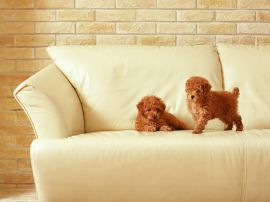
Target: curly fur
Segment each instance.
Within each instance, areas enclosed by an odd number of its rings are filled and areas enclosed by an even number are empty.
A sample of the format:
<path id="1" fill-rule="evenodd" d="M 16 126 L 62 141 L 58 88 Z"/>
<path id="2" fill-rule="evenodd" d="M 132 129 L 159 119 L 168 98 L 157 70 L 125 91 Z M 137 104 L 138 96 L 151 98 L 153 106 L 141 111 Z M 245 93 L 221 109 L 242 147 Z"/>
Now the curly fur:
<path id="1" fill-rule="evenodd" d="M 217 118 L 221 120 L 225 125 L 224 130 L 232 130 L 234 124 L 236 126 L 236 131 L 242 131 L 243 129 L 242 119 L 238 111 L 238 104 L 239 88 L 234 88 L 232 92 L 223 91 L 221 92 L 215 91 L 211 91 L 211 86 L 207 80 L 201 77 L 194 76 L 187 80 L 186 84 L 187 102 L 189 110 L 191 113 L 195 122 L 195 126 L 193 132 L 193 133 L 197 134 L 202 133 L 208 121 L 212 119 Z"/>
<path id="2" fill-rule="evenodd" d="M 186 127 L 184 123 L 179 120 L 173 115 L 172 114 L 165 111 L 166 106 L 163 101 L 159 98 L 155 96 L 146 96 L 137 104 L 138 114 L 136 118 L 136 130 L 141 131 L 148 131 L 152 132 L 159 131 L 170 131 L 175 130 L 186 129 Z"/>

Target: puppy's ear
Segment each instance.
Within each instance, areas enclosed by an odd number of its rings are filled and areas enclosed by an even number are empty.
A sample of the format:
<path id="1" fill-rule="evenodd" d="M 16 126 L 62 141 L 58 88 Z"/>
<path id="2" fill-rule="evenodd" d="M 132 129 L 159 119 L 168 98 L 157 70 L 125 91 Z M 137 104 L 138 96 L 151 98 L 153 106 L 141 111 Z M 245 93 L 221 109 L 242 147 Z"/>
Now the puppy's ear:
<path id="1" fill-rule="evenodd" d="M 137 105 L 137 109 L 141 112 L 143 112 L 143 105 L 144 105 L 143 101 L 140 101 Z"/>
<path id="2" fill-rule="evenodd" d="M 211 88 L 211 85 L 208 83 L 206 83 L 202 85 L 202 89 L 203 93 L 207 93 L 210 92 Z"/>
<path id="3" fill-rule="evenodd" d="M 161 100 L 161 105 L 164 112 L 166 108 L 166 107 L 165 103 L 162 101 Z"/>

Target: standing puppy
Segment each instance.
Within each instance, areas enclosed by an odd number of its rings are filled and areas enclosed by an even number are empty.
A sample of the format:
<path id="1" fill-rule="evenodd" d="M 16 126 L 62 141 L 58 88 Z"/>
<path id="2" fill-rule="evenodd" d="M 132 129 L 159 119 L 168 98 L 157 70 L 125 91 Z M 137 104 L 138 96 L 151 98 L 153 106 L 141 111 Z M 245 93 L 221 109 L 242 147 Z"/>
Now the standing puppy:
<path id="1" fill-rule="evenodd" d="M 236 131 L 242 131 L 243 129 L 242 119 L 238 112 L 238 104 L 239 88 L 234 88 L 232 92 L 223 91 L 221 92 L 215 91 L 211 91 L 211 86 L 207 80 L 201 77 L 194 76 L 187 80 L 186 84 L 187 102 L 189 110 L 192 114 L 195 121 L 195 127 L 193 133 L 197 134 L 202 133 L 208 121 L 212 119 L 217 118 L 221 120 L 226 125 L 225 130 L 231 130 L 234 123 L 236 126 Z"/>
<path id="2" fill-rule="evenodd" d="M 165 111 L 166 106 L 163 101 L 159 98 L 155 96 L 146 96 L 137 104 L 138 114 L 136 118 L 136 130 L 141 131 L 147 131 L 151 132 L 160 131 L 170 131 L 175 130 L 186 129 L 186 127 L 184 123 L 180 121 L 173 115 Z"/>

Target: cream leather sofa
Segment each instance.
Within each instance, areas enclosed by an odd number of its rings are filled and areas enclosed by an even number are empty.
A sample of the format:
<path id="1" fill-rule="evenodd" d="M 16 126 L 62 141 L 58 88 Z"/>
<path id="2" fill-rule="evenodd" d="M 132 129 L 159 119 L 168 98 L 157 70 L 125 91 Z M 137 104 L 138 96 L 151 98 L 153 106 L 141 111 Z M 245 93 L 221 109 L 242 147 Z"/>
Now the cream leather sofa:
<path id="1" fill-rule="evenodd" d="M 24 82 L 15 90 L 14 95 L 29 117 L 37 137 L 31 145 L 31 159 L 39 202 L 201 202 L 270 202 L 270 47 L 238 46 L 220 44 L 217 48 L 208 46 L 175 47 L 119 46 L 69 46 L 49 47 L 48 52 L 55 63 L 43 69 Z M 223 125 L 218 121 L 210 121 L 203 135 L 192 135 L 191 130 L 170 132 L 140 133 L 133 130 L 137 103 L 144 95 L 153 94 L 161 97 L 167 105 L 167 110 L 185 121 L 192 130 L 193 122 L 186 105 L 184 86 L 186 79 L 195 75 L 206 77 L 211 83 L 214 90 L 231 90 L 235 85 L 240 88 L 239 108 L 245 127 L 244 132 L 223 131 Z"/>

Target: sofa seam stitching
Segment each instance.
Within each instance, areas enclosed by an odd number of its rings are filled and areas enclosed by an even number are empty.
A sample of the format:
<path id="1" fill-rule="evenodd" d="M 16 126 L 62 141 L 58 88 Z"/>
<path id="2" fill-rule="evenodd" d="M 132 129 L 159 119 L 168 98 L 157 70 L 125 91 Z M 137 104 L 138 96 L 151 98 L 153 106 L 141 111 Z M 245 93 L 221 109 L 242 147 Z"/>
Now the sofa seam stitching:
<path id="1" fill-rule="evenodd" d="M 32 127 L 35 134 L 36 139 L 38 139 L 38 135 L 32 119 L 29 113 L 28 114 L 28 110 L 25 108 L 20 99 L 18 96 L 21 91 L 27 87 L 31 87 L 30 86 L 34 87 L 34 86 L 26 84 L 18 90 L 14 96 L 15 98 L 23 109 L 27 116 L 30 122 Z"/>

